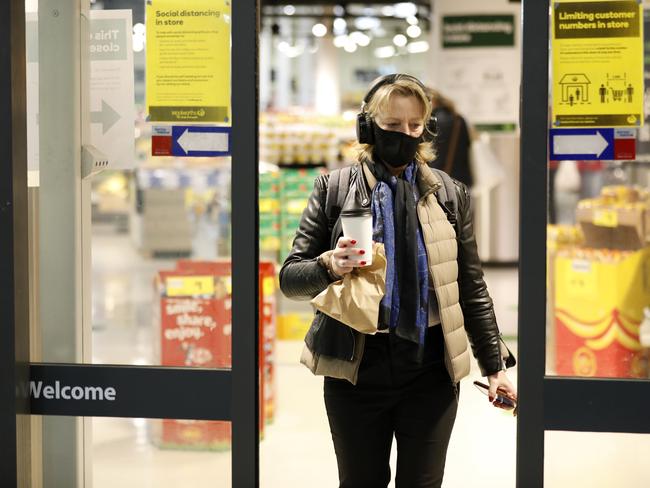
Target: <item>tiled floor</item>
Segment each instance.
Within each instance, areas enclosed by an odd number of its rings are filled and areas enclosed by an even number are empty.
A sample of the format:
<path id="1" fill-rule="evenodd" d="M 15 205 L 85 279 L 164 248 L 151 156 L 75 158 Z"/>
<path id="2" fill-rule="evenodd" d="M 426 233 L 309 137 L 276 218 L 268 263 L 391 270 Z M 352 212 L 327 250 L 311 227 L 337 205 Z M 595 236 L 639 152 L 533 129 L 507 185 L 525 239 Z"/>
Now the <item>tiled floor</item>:
<path id="1" fill-rule="evenodd" d="M 279 341 L 276 346 L 277 400 L 275 421 L 267 427 L 260 449 L 261 486 L 265 488 L 332 488 L 337 486 L 336 465 L 322 399 L 322 379 L 314 377 L 298 363 L 301 341 Z M 156 270 L 171 267 L 173 262 L 145 260 L 134 251 L 127 236 L 96 232 L 93 242 L 93 305 L 95 321 L 93 340 L 95 362 L 155 364 L 155 347 L 151 324 L 153 290 L 151 281 Z M 158 422 L 139 419 L 94 419 L 92 449 L 88 449 L 94 488 L 209 488 L 231 486 L 230 453 L 168 450 L 157 447 L 154 441 Z M 449 488 L 493 487 L 506 488 L 515 486 L 516 418 L 491 407 L 482 395 L 471 386 L 471 380 L 480 376 L 474 363 L 471 376 L 462 382 L 460 407 L 449 450 L 444 487 Z M 570 433 L 549 433 L 546 439 L 546 486 L 553 488 L 575 487 L 596 488 L 626 487 L 639 488 L 650 486 L 650 436 Z M 502 332 L 507 336 L 515 336 L 517 324 L 517 274 L 512 268 L 486 271 L 486 278 L 493 297 Z M 509 373 L 513 381 L 517 379 L 516 369 Z M 508 342 L 516 355 L 516 342 Z"/>

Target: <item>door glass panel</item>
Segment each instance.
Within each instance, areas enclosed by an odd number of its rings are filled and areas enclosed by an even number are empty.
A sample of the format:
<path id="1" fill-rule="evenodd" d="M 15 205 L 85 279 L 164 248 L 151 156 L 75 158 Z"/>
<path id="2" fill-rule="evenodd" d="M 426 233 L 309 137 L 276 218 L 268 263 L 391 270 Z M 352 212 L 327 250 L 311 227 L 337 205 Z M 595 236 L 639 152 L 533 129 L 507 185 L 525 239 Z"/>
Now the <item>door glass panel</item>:
<path id="1" fill-rule="evenodd" d="M 566 7 L 559 1 L 550 11 L 556 22 L 551 27 L 551 79 L 549 148 L 547 263 L 547 374 L 566 376 L 632 378 L 648 378 L 650 337 L 650 237 L 648 231 L 650 219 L 650 129 L 647 122 L 640 124 L 638 114 L 648 102 L 648 58 L 641 55 L 647 44 L 642 38 L 649 35 L 647 11 L 644 18 L 638 4 L 626 3 L 631 10 L 627 15 L 639 29 L 636 35 L 613 37 L 582 38 L 577 34 L 561 34 L 559 26 L 571 16 L 558 20 Z M 603 54 L 615 45 L 626 61 Z M 565 75 L 572 70 L 576 73 L 586 72 L 589 83 L 585 83 L 582 75 Z M 595 62 L 593 56 L 601 56 L 601 61 Z"/>
<path id="2" fill-rule="evenodd" d="M 647 460 L 650 453 L 650 436 L 639 434 L 546 431 L 545 435 L 544 474 L 544 487 L 554 488 L 588 486 L 592 488 L 608 488 L 614 486 L 623 486 L 631 488 L 642 488 L 650 484 L 650 476 L 647 466 Z"/>
<path id="3" fill-rule="evenodd" d="M 38 2 L 26 2 L 28 161 L 29 170 L 32 273 L 32 312 L 35 341 L 48 344 L 38 357 L 44 361 L 207 367 L 231 367 L 230 188 L 231 158 L 223 146 L 230 123 L 229 107 L 205 108 L 207 121 L 168 121 L 171 117 L 158 114 L 159 122 L 151 122 L 146 96 L 147 37 L 144 1 L 120 2 L 120 9 L 103 9 L 107 2 L 94 2 L 80 29 L 72 10 L 46 10 L 52 15 L 38 16 Z M 209 23 L 197 38 L 187 33 L 184 41 L 196 47 L 211 41 L 219 30 L 221 45 L 213 46 L 202 61 L 229 66 L 230 3 L 209 3 L 200 21 Z M 206 92 L 205 78 L 217 78 L 221 92 L 216 103 L 209 97 L 205 104 L 229 104 L 229 69 L 190 79 Z M 165 74 L 165 56 L 172 56 L 175 48 L 170 42 L 155 42 L 159 31 L 153 37 L 161 72 L 155 80 L 184 77 L 186 72 Z M 88 52 L 79 59 L 79 50 L 68 47 L 79 40 L 73 35 L 66 37 L 63 22 L 89 36 Z M 55 96 L 39 83 L 39 78 L 58 78 L 63 89 Z M 82 144 L 96 149 L 82 154 L 97 163 L 84 168 L 74 147 Z M 178 3 L 171 0 L 157 3 L 166 12 L 178 12 L 171 8 Z M 178 118 L 194 116 L 181 105 Z M 60 101 L 80 99 L 76 89 L 85 94 L 77 104 Z M 80 84 L 74 70 L 86 73 Z M 81 127 L 73 128 L 80 113 Z M 52 37 L 50 44 L 38 39 Z M 106 158 L 110 168 L 102 170 Z M 40 156 L 40 147 L 49 149 Z"/>
<path id="4" fill-rule="evenodd" d="M 198 488 L 223 488 L 231 486 L 231 422 L 177 420 L 171 419 L 106 418 L 102 417 L 81 419 L 45 416 L 33 416 L 32 435 L 35 440 L 41 438 L 43 442 L 42 453 L 39 444 L 33 442 L 35 460 L 42 455 L 43 469 L 34 467 L 32 480 L 35 486 L 74 486 L 74 477 L 83 462 L 85 469 L 84 480 L 79 486 L 135 488 L 150 486 L 160 488 L 172 488 L 190 486 Z M 75 449 L 47 449 L 54 444 L 63 447 L 75 446 L 75 438 L 83 438 L 87 447 L 83 456 L 74 456 Z M 67 464 L 68 470 L 52 469 L 56 462 Z M 59 428 L 63 421 L 64 429 Z"/>
<path id="5" fill-rule="evenodd" d="M 231 364 L 230 180 L 231 160 L 230 156 L 206 157 L 205 139 L 215 134 L 193 131 L 228 127 L 230 118 L 227 107 L 214 107 L 205 92 L 219 85 L 219 99 L 229 105 L 229 43 L 226 55 L 220 46 L 209 46 L 215 30 L 220 32 L 219 40 L 228 42 L 230 15 L 228 2 L 195 2 L 191 5 L 170 0 L 147 6 L 141 1 L 121 2 L 120 6 L 133 20 L 127 36 L 127 45 L 133 59 L 132 72 L 120 69 L 112 57 L 93 60 L 93 50 L 109 49 L 112 44 L 105 40 L 107 19 L 121 18 L 123 10 L 91 10 L 91 23 L 91 110 L 101 109 L 100 96 L 92 96 L 93 87 L 112 97 L 111 87 L 105 88 L 119 74 L 133 77 L 131 114 L 132 150 L 119 165 L 120 169 L 100 173 L 92 180 L 92 363 L 105 363 L 229 368 Z M 227 78 L 218 80 L 220 73 L 206 73 L 204 67 L 220 56 Z M 211 14 L 191 18 L 179 16 L 179 7 L 191 7 Z M 203 33 L 191 33 L 186 25 L 200 22 Z M 192 62 L 200 67 L 194 79 L 188 71 Z M 212 85 L 200 77 L 212 78 Z M 197 92 L 190 95 L 187 86 Z M 118 130 L 119 121 L 110 130 Z M 166 23 L 157 24 L 154 17 Z"/>
<path id="6" fill-rule="evenodd" d="M 204 107 L 207 120 L 169 121 L 165 114 L 151 117 L 146 101 L 147 34 L 144 1 L 90 2 L 42 0 L 26 2 L 28 164 L 29 168 L 30 321 L 33 362 L 155 365 L 230 369 L 231 365 L 230 159 L 226 128 L 230 127 L 230 2 L 158 0 L 155 5 L 173 12 L 194 6 L 201 13 L 163 26 L 191 26 L 193 20 L 203 22 L 199 38 L 186 39 L 195 49 L 214 40 L 217 29 L 223 42 L 213 42 L 204 64 L 221 62 L 219 99 L 199 100 L 206 107 L 173 106 L 179 117 L 199 117 Z M 52 487 L 67 486 L 231 486 L 231 422 L 35 416 L 33 420 L 32 478 L 36 486 Z M 152 133 L 162 137 L 157 154 L 171 151 L 171 156 L 153 156 Z M 200 84 L 211 77 L 198 73 L 195 78 L 182 73 L 177 76 Z M 172 52 L 171 42 L 159 42 L 158 51 Z"/>
<path id="7" fill-rule="evenodd" d="M 93 486 L 97 488 L 154 486 L 158 488 L 169 488 L 182 486 L 203 487 L 231 487 L 231 423 L 225 422 L 167 419 L 144 419 L 92 418 L 92 458 Z"/>

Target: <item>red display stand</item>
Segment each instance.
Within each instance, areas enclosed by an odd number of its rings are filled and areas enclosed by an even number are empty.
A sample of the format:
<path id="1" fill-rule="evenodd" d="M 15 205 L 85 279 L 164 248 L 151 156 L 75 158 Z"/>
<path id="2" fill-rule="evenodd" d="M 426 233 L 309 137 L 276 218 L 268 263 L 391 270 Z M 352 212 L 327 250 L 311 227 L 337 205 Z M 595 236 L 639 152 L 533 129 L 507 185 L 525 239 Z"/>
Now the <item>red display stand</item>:
<path id="1" fill-rule="evenodd" d="M 231 263 L 227 261 L 202 261 L 180 260 L 175 270 L 159 272 L 155 285 L 161 301 L 156 313 L 159 326 L 159 356 L 161 365 L 212 368 L 232 368 L 232 348 Z M 263 435 L 264 423 L 272 421 L 274 408 L 274 355 L 276 306 L 275 301 L 275 268 L 273 263 L 263 261 L 260 265 L 260 327 L 259 331 L 260 401 L 260 435 Z M 231 422 L 197 421 L 166 419 L 162 421 L 158 443 L 162 448 L 225 450 L 230 448 L 231 434 Z"/>

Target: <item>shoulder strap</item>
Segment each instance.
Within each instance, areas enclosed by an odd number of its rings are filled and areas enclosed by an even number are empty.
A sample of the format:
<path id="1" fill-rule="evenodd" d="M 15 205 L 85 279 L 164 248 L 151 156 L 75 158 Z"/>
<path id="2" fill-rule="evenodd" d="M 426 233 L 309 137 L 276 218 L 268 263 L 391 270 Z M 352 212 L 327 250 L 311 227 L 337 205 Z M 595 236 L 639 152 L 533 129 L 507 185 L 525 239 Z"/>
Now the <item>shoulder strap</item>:
<path id="1" fill-rule="evenodd" d="M 439 200 L 443 205 L 443 209 L 447 212 L 448 219 L 458 234 L 459 232 L 458 226 L 460 221 L 459 216 L 458 200 L 456 190 L 456 186 L 451 177 L 443 171 L 439 170 L 434 170 L 438 176 L 442 181 L 442 186 L 438 191 Z"/>
<path id="2" fill-rule="evenodd" d="M 350 183 L 352 167 L 348 166 L 343 168 L 331 171 L 328 183 L 325 205 L 325 212 L 328 219 L 328 228 L 331 232 L 338 218 L 346 196 L 348 192 Z"/>

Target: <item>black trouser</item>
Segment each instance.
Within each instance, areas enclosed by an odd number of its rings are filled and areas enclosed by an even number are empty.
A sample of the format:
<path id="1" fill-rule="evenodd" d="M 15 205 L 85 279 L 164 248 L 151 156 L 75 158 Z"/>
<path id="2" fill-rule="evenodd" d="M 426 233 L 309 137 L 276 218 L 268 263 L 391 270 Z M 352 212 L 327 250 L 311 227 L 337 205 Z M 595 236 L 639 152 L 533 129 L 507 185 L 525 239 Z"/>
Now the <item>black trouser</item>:
<path id="1" fill-rule="evenodd" d="M 393 436 L 397 442 L 397 463 L 396 488 L 432 488 L 441 486 L 447 449 L 458 406 L 458 386 L 452 383 L 444 365 L 441 326 L 429 328 L 422 362 L 417 361 L 417 345 L 399 338 L 392 333 L 368 336 L 356 386 L 347 381 L 326 377 L 324 384 L 325 403 L 338 464 L 340 488 L 385 488 L 391 479 L 389 460 Z"/>

